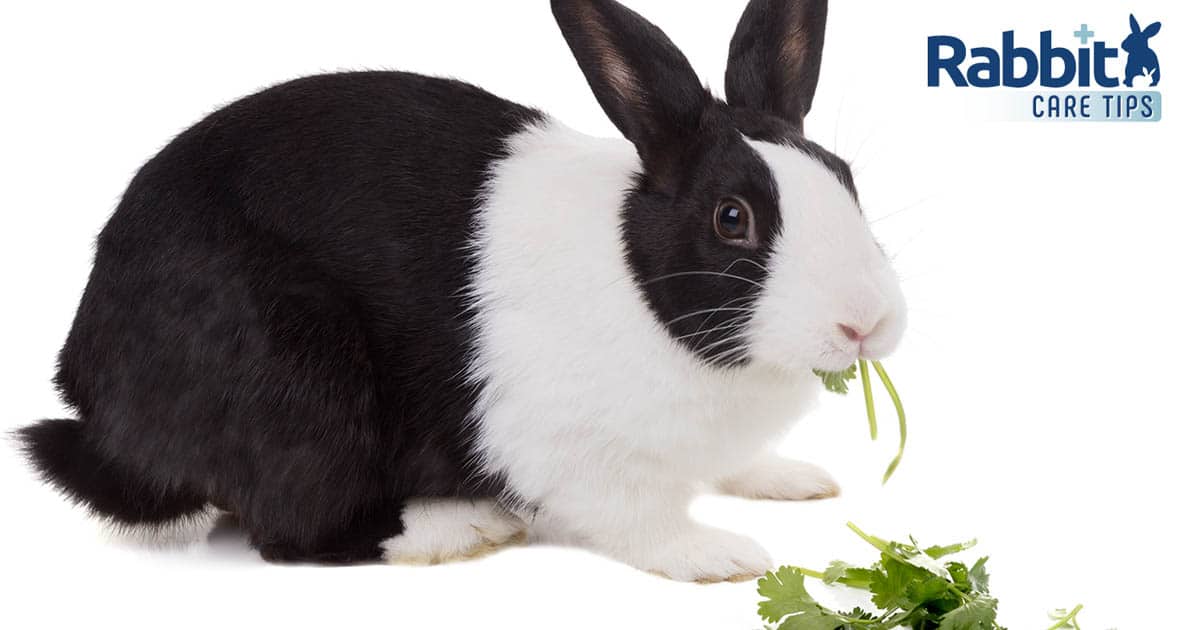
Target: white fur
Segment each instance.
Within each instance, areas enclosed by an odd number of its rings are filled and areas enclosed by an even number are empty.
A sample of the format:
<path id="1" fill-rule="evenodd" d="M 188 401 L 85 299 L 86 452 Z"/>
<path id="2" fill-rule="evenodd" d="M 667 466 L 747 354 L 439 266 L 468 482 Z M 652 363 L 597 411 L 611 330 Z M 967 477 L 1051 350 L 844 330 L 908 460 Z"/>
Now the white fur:
<path id="1" fill-rule="evenodd" d="M 384 558 L 390 562 L 417 564 L 434 564 L 459 559 L 474 557 L 520 539 L 524 531 L 524 523 L 489 500 L 426 499 L 411 501 L 405 505 L 403 514 L 405 529 L 404 533 L 383 542 Z"/>
<path id="2" fill-rule="evenodd" d="M 536 538 L 584 545 L 648 570 L 677 579 L 707 581 L 761 574 L 770 567 L 770 557 L 752 540 L 700 526 L 686 512 L 699 483 L 715 483 L 746 470 L 796 420 L 817 395 L 816 356 L 770 357 L 736 369 L 709 368 L 668 334 L 644 301 L 625 263 L 619 215 L 624 195 L 640 165 L 634 147 L 625 141 L 593 139 L 552 122 L 511 139 L 512 156 L 498 163 L 481 212 L 474 252 L 479 262 L 473 284 L 479 337 L 471 375 L 484 389 L 477 409 L 478 453 L 487 471 L 503 475 L 516 500 L 537 508 L 531 531 Z M 802 291 L 776 287 L 772 277 L 764 314 L 755 324 L 755 352 L 784 335 L 814 337 L 817 327 L 787 328 L 810 306 Z M 816 212 L 787 200 L 783 248 L 812 246 L 813 237 L 788 237 L 786 222 L 828 221 L 827 232 L 856 228 L 878 257 L 856 207 L 819 208 Z M 794 279 L 794 265 L 827 256 L 831 247 L 812 254 L 783 252 L 771 263 L 772 274 Z M 791 148 L 784 168 L 800 167 L 820 194 L 829 194 L 807 157 Z M 789 174 L 778 175 L 782 192 L 812 199 L 807 188 L 798 191 Z M 774 169 L 780 161 L 774 151 L 758 147 Z M 853 215 L 860 224 L 829 218 L 838 211 Z M 851 313 L 866 309 L 850 298 Z"/>
<path id="3" fill-rule="evenodd" d="M 831 475 L 823 469 L 812 464 L 769 455 L 753 461 L 749 467 L 719 482 L 716 488 L 728 494 L 754 499 L 781 500 L 808 500 L 834 497 L 840 493 L 840 488 Z"/>
<path id="4" fill-rule="evenodd" d="M 855 199 L 824 165 L 795 148 L 763 142 L 749 141 L 772 169 L 778 187 L 783 226 L 774 246 L 764 293 L 757 304 L 750 334 L 755 358 L 795 371 L 845 369 L 860 357 L 878 358 L 893 352 L 906 325 L 906 307 L 895 272 L 876 242 Z M 873 332 L 860 347 L 838 332 L 839 323 Z"/>

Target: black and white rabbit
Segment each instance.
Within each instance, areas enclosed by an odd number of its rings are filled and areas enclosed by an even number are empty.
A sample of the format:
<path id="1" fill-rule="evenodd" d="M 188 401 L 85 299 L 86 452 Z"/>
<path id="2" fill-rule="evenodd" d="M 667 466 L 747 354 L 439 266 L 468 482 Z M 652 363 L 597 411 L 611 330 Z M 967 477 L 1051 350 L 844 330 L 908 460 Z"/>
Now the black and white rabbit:
<path id="1" fill-rule="evenodd" d="M 867 228 L 846 164 L 801 133 L 818 80 L 827 6 L 818 0 L 752 0 L 733 38 L 724 103 L 707 92 L 683 56 L 660 30 L 614 0 L 551 0 L 552 10 L 598 101 L 626 139 L 597 139 L 573 131 L 546 115 L 458 82 L 396 72 L 344 73 L 296 80 L 234 103 L 184 132 L 138 173 L 98 241 L 95 266 L 61 358 L 57 384 L 80 420 L 47 420 L 21 431 L 26 451 L 46 479 L 99 515 L 125 526 L 165 527 L 214 508 L 234 514 L 265 559 L 341 563 L 382 560 L 430 562 L 471 554 L 523 536 L 584 546 L 673 579 L 709 581 L 760 575 L 771 566 L 767 552 L 748 538 L 696 524 L 687 513 L 697 488 L 708 483 L 740 496 L 798 500 L 834 495 L 838 486 L 823 470 L 769 452 L 820 391 L 812 369 L 838 369 L 894 350 L 907 313 L 895 274 Z"/>

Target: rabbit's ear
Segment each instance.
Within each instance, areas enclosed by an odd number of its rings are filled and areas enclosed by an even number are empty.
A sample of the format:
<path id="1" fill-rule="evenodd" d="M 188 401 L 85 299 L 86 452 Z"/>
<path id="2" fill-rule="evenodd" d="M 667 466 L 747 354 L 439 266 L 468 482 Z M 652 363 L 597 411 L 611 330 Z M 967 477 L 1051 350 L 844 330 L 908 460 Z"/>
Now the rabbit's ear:
<path id="1" fill-rule="evenodd" d="M 642 159 L 648 161 L 664 158 L 672 146 L 682 145 L 699 127 L 703 111 L 715 100 L 701 83 L 686 58 L 662 31 L 639 15 L 613 0 L 551 0 L 552 10 L 565 37 L 602 108 L 623 135 L 635 144 Z"/>
<path id="2" fill-rule="evenodd" d="M 1141 31 L 1140 25 L 1133 14 L 1130 14 L 1130 27 L 1133 34 L 1139 34 Z"/>
<path id="3" fill-rule="evenodd" d="M 739 24 L 732 41 L 726 76 L 726 91 L 729 104 L 766 112 L 800 125 L 811 108 L 819 77 L 828 8 L 828 0 L 751 0 Z"/>
<path id="4" fill-rule="evenodd" d="M 1144 34 L 1147 39 L 1156 35 L 1160 31 L 1161 27 L 1161 22 L 1155 22 L 1144 29 Z"/>

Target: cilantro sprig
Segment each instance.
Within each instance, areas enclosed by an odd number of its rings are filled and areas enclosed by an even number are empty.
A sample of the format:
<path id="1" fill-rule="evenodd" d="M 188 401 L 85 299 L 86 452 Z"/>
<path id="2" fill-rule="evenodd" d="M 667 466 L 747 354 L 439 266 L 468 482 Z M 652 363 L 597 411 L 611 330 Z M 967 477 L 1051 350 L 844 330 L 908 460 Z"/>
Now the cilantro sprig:
<path id="1" fill-rule="evenodd" d="M 785 566 L 758 581 L 758 593 L 765 598 L 759 605 L 758 614 L 776 630 L 886 630 L 903 627 L 915 630 L 1004 630 L 997 622 L 998 600 L 989 592 L 989 578 L 986 568 L 987 557 L 981 557 L 971 564 L 942 559 L 972 549 L 975 540 L 950 545 L 923 547 L 910 537 L 911 544 L 884 540 L 866 533 L 851 522 L 847 526 L 880 553 L 880 560 L 869 567 L 856 567 L 836 560 L 824 571 Z M 822 605 L 807 591 L 805 578 L 818 579 L 829 585 L 837 585 L 869 592 L 875 612 L 857 608 L 850 611 L 837 611 Z M 1079 630 L 1076 618 L 1083 606 L 1078 606 L 1071 611 L 1059 610 L 1052 617 L 1056 623 L 1048 630 Z"/>
<path id="2" fill-rule="evenodd" d="M 1056 609 L 1050 616 L 1056 623 L 1047 630 L 1080 630 L 1076 617 L 1083 610 L 1083 605 L 1078 605 L 1069 611 L 1065 609 Z"/>
<path id="3" fill-rule="evenodd" d="M 895 472 L 902 460 L 907 442 L 907 423 L 905 411 L 894 384 L 881 362 L 860 360 L 857 365 L 851 365 L 848 369 L 838 372 L 814 371 L 828 391 L 842 395 L 849 394 L 849 381 L 855 379 L 859 371 L 861 371 L 870 435 L 873 441 L 878 439 L 877 419 L 869 367 L 873 367 L 891 398 L 897 414 L 899 427 L 900 441 L 898 452 L 887 468 L 883 477 L 883 484 L 887 483 Z"/>

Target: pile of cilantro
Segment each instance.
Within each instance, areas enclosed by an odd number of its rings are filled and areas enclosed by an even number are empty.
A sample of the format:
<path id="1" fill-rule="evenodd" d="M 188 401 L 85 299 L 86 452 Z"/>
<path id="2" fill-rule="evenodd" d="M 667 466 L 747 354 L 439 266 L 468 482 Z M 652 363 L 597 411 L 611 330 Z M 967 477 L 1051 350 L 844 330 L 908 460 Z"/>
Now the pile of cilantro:
<path id="1" fill-rule="evenodd" d="M 989 577 L 985 567 L 988 557 L 981 557 L 971 564 L 941 559 L 973 548 L 975 541 L 945 546 L 922 547 L 911 538 L 911 544 L 888 541 L 869 535 L 850 522 L 850 529 L 880 552 L 880 560 L 868 568 L 856 567 L 835 560 L 824 572 L 785 566 L 758 581 L 758 593 L 766 599 L 759 604 L 758 614 L 776 630 L 884 630 L 901 627 L 916 630 L 1005 630 L 996 623 L 998 600 L 989 593 Z M 813 598 L 805 587 L 806 578 L 818 579 L 829 585 L 839 585 L 868 592 L 876 610 L 868 612 L 860 607 L 849 611 L 838 611 L 825 607 Z M 1055 623 L 1049 630 L 1079 630 L 1076 618 L 1083 606 L 1078 606 L 1071 611 L 1061 610 L 1051 616 Z"/>

